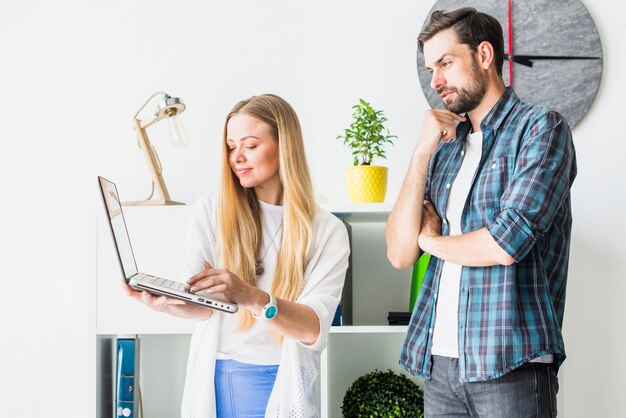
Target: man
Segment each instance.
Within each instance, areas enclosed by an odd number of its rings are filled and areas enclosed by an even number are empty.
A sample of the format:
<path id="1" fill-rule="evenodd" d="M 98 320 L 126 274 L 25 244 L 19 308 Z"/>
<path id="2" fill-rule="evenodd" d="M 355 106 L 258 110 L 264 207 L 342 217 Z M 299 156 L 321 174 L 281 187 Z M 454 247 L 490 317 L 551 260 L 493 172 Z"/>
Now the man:
<path id="1" fill-rule="evenodd" d="M 432 77 L 431 86 L 439 95 L 446 109 L 428 110 L 403 185 L 388 222 L 386 233 L 389 260 L 397 269 L 411 266 L 423 251 L 432 256 L 408 329 L 399 363 L 412 374 L 425 378 L 425 416 L 535 417 L 556 416 L 557 370 L 566 357 L 561 333 L 571 232 L 570 188 L 576 174 L 575 154 L 569 127 L 561 115 L 546 108 L 522 103 L 511 88 L 506 88 L 502 79 L 503 51 L 502 28 L 496 19 L 471 8 L 433 12 L 417 41 Z"/>

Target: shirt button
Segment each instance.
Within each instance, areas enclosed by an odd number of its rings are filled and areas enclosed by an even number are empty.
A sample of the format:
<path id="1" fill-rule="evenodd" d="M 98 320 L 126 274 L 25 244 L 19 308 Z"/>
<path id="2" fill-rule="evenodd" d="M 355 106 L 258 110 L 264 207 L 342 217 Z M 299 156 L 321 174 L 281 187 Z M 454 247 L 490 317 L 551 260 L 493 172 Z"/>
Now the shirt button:
<path id="1" fill-rule="evenodd" d="M 461 151 L 461 156 L 464 156 L 464 150 Z"/>
<path id="2" fill-rule="evenodd" d="M 496 169 L 497 165 L 496 163 L 493 163 L 491 167 L 492 169 Z"/>
<path id="3" fill-rule="evenodd" d="M 442 222 L 444 225 L 447 224 L 447 220 L 444 219 Z"/>
<path id="4" fill-rule="evenodd" d="M 430 333 L 428 334 L 432 334 L 432 328 L 429 328 L 428 332 Z"/>
<path id="5" fill-rule="evenodd" d="M 449 184 L 451 183 L 447 183 L 446 186 L 447 189 L 449 189 L 451 185 Z"/>

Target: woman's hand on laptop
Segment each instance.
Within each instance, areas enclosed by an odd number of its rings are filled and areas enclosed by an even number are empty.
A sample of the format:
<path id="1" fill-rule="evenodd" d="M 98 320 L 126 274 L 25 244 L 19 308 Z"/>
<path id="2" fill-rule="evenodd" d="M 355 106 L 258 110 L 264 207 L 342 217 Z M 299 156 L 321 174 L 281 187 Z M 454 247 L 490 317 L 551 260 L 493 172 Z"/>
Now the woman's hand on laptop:
<path id="1" fill-rule="evenodd" d="M 247 283 L 230 271 L 226 269 L 214 269 L 211 264 L 205 261 L 204 266 L 205 270 L 191 277 L 187 282 L 190 287 L 190 292 L 194 293 L 200 291 L 205 290 L 209 293 L 218 293 L 222 292 L 229 301 L 236 303 L 241 307 L 249 309 L 259 315 L 264 305 L 268 303 L 269 298 L 267 292 Z"/>
<path id="2" fill-rule="evenodd" d="M 257 315 L 261 314 L 264 306 L 270 302 L 269 294 L 256 286 L 249 284 L 227 269 L 214 269 L 208 262 L 204 262 L 205 270 L 189 279 L 188 284 L 192 293 L 204 290 L 209 293 L 215 293 L 222 292 L 228 300 L 238 304 L 240 308 L 248 309 Z M 315 344 L 320 334 L 320 321 L 318 315 L 310 306 L 277 298 L 280 314 L 267 323 L 273 330 L 284 336 L 301 342 L 308 345 Z"/>
<path id="3" fill-rule="evenodd" d="M 165 296 L 156 296 L 151 294 L 146 291 L 141 291 L 134 289 L 126 283 L 123 283 L 123 289 L 126 294 L 143 303 L 150 307 L 152 309 L 158 311 L 165 311 L 168 306 L 175 305 L 185 305 L 186 303 L 181 300 L 169 298 Z"/>
<path id="4" fill-rule="evenodd" d="M 168 298 L 170 297 L 153 295 L 145 291 L 140 291 L 133 288 L 126 283 L 122 283 L 123 291 L 129 296 L 146 305 L 155 311 L 167 313 L 179 317 L 198 320 L 208 319 L 212 315 L 212 310 L 190 304 L 178 299 Z"/>

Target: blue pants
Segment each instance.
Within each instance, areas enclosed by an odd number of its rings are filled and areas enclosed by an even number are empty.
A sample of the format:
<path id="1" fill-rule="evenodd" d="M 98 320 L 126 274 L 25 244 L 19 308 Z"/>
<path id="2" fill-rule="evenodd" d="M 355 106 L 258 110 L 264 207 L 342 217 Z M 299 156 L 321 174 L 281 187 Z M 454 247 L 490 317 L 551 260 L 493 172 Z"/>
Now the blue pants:
<path id="1" fill-rule="evenodd" d="M 268 366 L 242 363 L 234 360 L 217 360 L 215 371 L 215 389 L 217 418 L 264 418 L 266 408 L 276 377 L 279 365 L 272 365 Z"/>
<path id="2" fill-rule="evenodd" d="M 425 417 L 474 417 L 487 418 L 556 417 L 556 395 L 558 391 L 558 381 L 554 364 L 527 363 L 497 379 L 477 382 L 459 383 L 458 359 L 438 356 L 433 356 L 432 378 L 424 382 Z"/>

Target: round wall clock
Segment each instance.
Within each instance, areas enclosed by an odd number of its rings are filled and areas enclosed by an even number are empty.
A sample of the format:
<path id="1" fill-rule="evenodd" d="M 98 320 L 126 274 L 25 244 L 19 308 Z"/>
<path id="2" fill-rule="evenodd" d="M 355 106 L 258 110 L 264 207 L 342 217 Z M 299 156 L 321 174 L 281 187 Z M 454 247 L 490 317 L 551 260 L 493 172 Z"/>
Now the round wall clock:
<path id="1" fill-rule="evenodd" d="M 563 114 L 573 128 L 588 111 L 599 88 L 603 65 L 601 44 L 597 29 L 589 13 L 579 0 L 521 0 L 517 1 L 461 0 L 438 0 L 428 15 L 437 10 L 451 10 L 461 7 L 473 7 L 498 19 L 503 28 L 505 56 L 503 74 L 505 85 L 511 85 L 522 101 L 546 106 Z M 418 51 L 417 66 L 421 87 L 431 107 L 442 108 L 443 104 L 430 85 L 430 75 L 425 67 L 423 54 Z"/>

